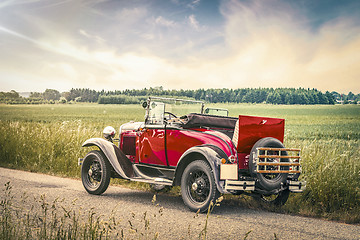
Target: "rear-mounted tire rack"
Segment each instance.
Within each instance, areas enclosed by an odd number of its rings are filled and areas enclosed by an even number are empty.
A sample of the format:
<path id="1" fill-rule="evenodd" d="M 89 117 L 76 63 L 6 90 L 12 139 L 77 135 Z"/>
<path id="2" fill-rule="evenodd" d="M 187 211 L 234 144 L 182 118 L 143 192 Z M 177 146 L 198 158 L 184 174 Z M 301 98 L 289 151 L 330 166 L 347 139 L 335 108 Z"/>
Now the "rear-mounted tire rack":
<path id="1" fill-rule="evenodd" d="M 288 148 L 280 148 L 258 147 L 257 152 L 255 159 L 256 163 L 256 173 L 273 174 L 283 173 L 296 174 L 301 174 L 301 164 L 300 149 Z M 288 169 L 284 170 L 284 167 Z"/>

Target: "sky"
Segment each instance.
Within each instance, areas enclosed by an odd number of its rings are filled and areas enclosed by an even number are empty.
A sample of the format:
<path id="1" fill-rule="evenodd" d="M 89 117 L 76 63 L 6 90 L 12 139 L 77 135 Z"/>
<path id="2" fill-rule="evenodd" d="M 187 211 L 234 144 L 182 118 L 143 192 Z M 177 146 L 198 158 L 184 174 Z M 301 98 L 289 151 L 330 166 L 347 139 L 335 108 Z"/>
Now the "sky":
<path id="1" fill-rule="evenodd" d="M 266 87 L 316 88 L 322 91 L 331 91 L 360 93 L 360 0 L 202 0 L 0 0 L 0 91 L 42 92 L 49 88 L 67 92 L 72 88 L 88 88 L 98 90 L 113 90 L 138 89 L 161 86 L 165 89 L 251 88 Z"/>

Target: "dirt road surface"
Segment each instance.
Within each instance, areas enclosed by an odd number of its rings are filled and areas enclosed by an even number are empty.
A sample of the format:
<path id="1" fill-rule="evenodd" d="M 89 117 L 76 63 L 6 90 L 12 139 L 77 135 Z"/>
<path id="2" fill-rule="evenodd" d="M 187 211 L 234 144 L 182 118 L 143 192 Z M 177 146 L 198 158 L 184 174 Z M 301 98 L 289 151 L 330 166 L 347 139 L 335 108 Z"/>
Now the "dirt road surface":
<path id="1" fill-rule="evenodd" d="M 59 197 L 70 203 L 76 198 L 76 206 L 81 207 L 83 211 L 93 208 L 98 213 L 105 217 L 113 211 L 117 219 L 119 219 L 125 228 L 129 228 L 129 219 L 140 222 L 146 212 L 150 218 L 150 227 L 159 233 L 159 239 L 197 239 L 205 223 L 206 215 L 201 214 L 195 218 L 195 213 L 189 211 L 182 201 L 181 196 L 157 195 L 156 203 L 163 207 L 162 217 L 159 213 L 160 206 L 152 205 L 153 193 L 112 186 L 101 196 L 90 195 L 84 190 L 81 181 L 77 180 L 8 169 L 0 168 L 0 180 L 1 194 L 3 194 L 4 184 L 10 181 L 12 187 L 12 193 L 19 198 L 24 192 L 31 196 L 38 197 L 43 194 L 49 202 Z M 228 204 L 224 201 L 209 217 L 207 239 L 243 239 L 250 230 L 247 239 L 276 239 L 290 239 L 360 239 L 360 226 L 340 223 L 310 218 L 273 213 L 265 211 L 248 209 Z M 155 213 L 158 217 L 153 217 Z"/>

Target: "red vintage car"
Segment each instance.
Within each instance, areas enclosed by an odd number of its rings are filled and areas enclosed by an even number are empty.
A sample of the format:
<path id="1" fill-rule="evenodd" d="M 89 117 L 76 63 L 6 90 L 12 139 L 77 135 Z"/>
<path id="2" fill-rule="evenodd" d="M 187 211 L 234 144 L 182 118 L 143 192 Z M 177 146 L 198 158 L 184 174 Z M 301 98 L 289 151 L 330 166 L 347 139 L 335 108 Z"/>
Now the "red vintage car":
<path id="1" fill-rule="evenodd" d="M 111 178 L 119 178 L 148 183 L 158 186 L 181 186 L 182 197 L 185 204 L 193 211 L 206 212 L 211 202 L 215 201 L 222 194 L 246 194 L 271 204 L 280 205 L 286 202 L 290 192 L 303 192 L 306 183 L 298 181 L 301 170 L 300 159 L 300 150 L 287 148 L 283 145 L 285 120 L 276 118 L 248 116 L 228 117 L 228 111 L 224 109 L 210 108 L 204 109 L 204 102 L 197 101 L 152 97 L 142 104 L 146 111 L 144 122 L 131 122 L 121 125 L 119 132 L 119 139 L 114 139 L 115 131 L 112 127 L 105 127 L 104 132 L 104 138 L 92 138 L 84 142 L 83 147 L 97 146 L 100 150 L 91 151 L 82 159 L 80 159 L 82 182 L 87 192 L 91 194 L 102 194 L 108 187 Z M 172 110 L 181 102 L 185 108 L 195 109 L 198 104 L 198 113 L 182 113 L 179 117 Z M 118 145 L 114 145 L 113 141 L 118 141 Z"/>

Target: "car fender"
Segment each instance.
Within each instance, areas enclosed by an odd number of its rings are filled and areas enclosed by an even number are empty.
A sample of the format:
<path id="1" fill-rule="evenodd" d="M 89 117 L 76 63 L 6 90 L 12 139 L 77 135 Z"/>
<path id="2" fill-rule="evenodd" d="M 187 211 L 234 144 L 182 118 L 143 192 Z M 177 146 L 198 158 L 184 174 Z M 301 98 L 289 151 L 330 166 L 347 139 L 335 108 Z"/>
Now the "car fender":
<path id="1" fill-rule="evenodd" d="M 228 192 L 224 188 L 224 181 L 220 181 L 220 170 L 221 158 L 223 158 L 225 153 L 221 149 L 216 146 L 210 145 L 205 144 L 200 146 L 193 147 L 184 152 L 180 158 L 178 164 L 176 168 L 174 180 L 174 185 L 180 185 L 181 181 L 181 177 L 184 170 L 189 163 L 197 159 L 195 158 L 199 157 L 204 160 L 207 161 L 211 168 L 214 173 L 215 180 L 217 188 L 220 193 L 224 193 Z"/>
<path id="2" fill-rule="evenodd" d="M 130 161 L 122 151 L 114 144 L 113 143 L 101 138 L 93 138 L 86 140 L 82 145 L 82 147 L 97 146 L 104 154 L 112 166 L 113 168 L 122 178 L 127 179 L 131 178 L 134 174 L 132 166 L 132 164 Z"/>

